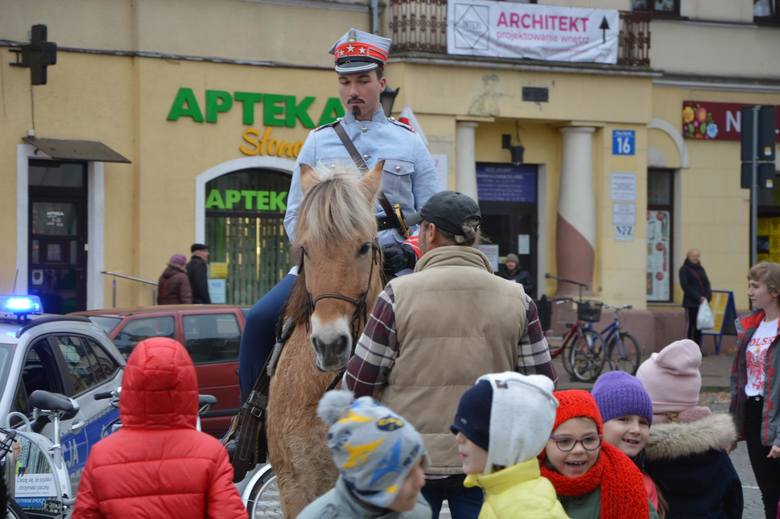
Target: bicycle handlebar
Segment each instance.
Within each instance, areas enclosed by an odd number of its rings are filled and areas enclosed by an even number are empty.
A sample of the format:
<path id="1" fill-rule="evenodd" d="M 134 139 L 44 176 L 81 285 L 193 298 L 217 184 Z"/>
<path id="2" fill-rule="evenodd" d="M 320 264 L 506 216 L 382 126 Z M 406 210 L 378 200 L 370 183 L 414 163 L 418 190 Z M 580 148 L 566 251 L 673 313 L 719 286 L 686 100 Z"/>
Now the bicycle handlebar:
<path id="1" fill-rule="evenodd" d="M 113 391 L 108 391 L 106 392 L 100 392 L 95 394 L 94 396 L 94 400 L 99 400 L 108 399 L 113 397 Z"/>

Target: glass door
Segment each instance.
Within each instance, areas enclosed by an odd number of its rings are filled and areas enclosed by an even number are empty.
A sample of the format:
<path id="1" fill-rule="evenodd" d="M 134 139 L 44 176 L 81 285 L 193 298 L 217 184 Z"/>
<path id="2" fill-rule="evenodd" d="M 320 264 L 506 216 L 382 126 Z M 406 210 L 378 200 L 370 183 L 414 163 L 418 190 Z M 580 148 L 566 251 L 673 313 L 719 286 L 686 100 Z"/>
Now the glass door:
<path id="1" fill-rule="evenodd" d="M 86 239 L 87 235 L 86 208 L 86 166 L 82 163 L 60 163 L 44 161 L 33 161 L 30 165 L 28 282 L 29 292 L 41 297 L 45 313 L 63 314 L 86 309 Z"/>

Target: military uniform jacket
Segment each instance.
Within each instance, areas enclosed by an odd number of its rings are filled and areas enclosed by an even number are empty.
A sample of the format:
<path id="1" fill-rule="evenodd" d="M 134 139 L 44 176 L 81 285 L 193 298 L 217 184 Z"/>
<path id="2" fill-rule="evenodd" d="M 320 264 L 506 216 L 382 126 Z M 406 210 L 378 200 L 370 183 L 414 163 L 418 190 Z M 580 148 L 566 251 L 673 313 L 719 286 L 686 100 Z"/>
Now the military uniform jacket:
<path id="1" fill-rule="evenodd" d="M 381 189 L 391 204 L 400 204 L 404 214 L 418 213 L 426 201 L 435 193 L 442 189 L 430 154 L 419 136 L 407 125 L 387 118 L 380 107 L 369 121 L 357 121 L 351 113 L 342 119 L 341 123 L 370 169 L 380 160 L 385 160 Z M 308 136 L 299 154 L 292 178 L 284 222 L 288 236 L 293 242 L 298 209 L 303 196 L 300 184 L 300 163 L 320 169 L 346 168 L 351 171 L 357 170 L 347 150 L 330 124 L 313 130 Z M 379 241 L 383 246 L 404 240 L 394 229 L 379 232 Z M 376 212 L 379 216 L 385 214 L 377 202 Z"/>

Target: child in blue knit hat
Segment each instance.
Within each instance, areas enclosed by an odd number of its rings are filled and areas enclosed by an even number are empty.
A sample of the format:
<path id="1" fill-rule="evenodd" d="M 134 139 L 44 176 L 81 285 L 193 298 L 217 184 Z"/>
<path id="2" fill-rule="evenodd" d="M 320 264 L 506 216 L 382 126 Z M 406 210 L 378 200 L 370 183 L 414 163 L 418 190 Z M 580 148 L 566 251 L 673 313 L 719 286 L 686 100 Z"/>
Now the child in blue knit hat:
<path id="1" fill-rule="evenodd" d="M 319 402 L 317 414 L 329 426 L 327 442 L 339 474 L 336 486 L 310 504 L 298 515 L 298 519 L 372 519 L 430 519 L 432 510 L 419 492 L 425 483 L 424 466 L 427 462 L 426 453 L 422 438 L 408 421 L 369 397 L 354 398 L 352 391 L 334 390 L 326 393 Z"/>
<path id="2" fill-rule="evenodd" d="M 652 401 L 640 380 L 630 374 L 620 371 L 612 371 L 602 374 L 596 381 L 591 392 L 598 406 L 603 422 L 603 440 L 616 447 L 633 460 L 642 473 L 645 489 L 649 499 L 655 510 L 659 511 L 659 498 L 656 485 L 644 470 L 644 449 L 648 441 L 653 415 Z"/>

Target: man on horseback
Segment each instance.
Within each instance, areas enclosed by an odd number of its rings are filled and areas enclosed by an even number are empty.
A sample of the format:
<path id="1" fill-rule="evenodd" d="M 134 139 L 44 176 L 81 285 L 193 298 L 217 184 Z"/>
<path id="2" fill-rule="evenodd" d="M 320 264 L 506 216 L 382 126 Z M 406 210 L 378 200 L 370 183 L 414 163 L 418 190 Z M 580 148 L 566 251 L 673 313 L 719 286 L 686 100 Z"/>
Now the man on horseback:
<path id="1" fill-rule="evenodd" d="M 493 275 L 491 263 L 478 248 L 481 216 L 477 202 L 463 194 L 445 190 L 431 197 L 421 210 L 420 244 L 423 254 L 412 274 L 391 280 L 378 297 L 353 356 L 348 363 L 343 384 L 358 396 L 373 396 L 410 421 L 422 435 L 431 459 L 423 492 L 437 518 L 443 500 L 447 500 L 454 519 L 477 518 L 482 504 L 481 489 L 463 487 L 464 473 L 450 428 L 461 394 L 485 373 L 515 370 L 524 374 L 543 374 L 556 381 L 547 342 L 542 332 L 536 307 L 521 285 Z"/>
<path id="2" fill-rule="evenodd" d="M 383 72 L 392 40 L 350 28 L 330 49 L 335 58 L 335 69 L 338 75 L 340 97 L 348 114 L 338 121 L 313 130 L 307 138 L 298 157 L 289 192 L 284 223 L 289 238 L 292 243 L 299 205 L 303 196 L 300 184 L 300 164 L 326 169 L 334 169 L 348 163 L 352 169 L 360 159 L 364 166 L 372 167 L 381 160 L 385 160 L 382 180 L 383 204 L 377 204 L 376 212 L 380 230 L 378 239 L 384 253 L 386 272 L 395 273 L 413 267 L 416 259 L 413 249 L 395 227 L 398 221 L 389 206 L 396 205 L 405 214 L 416 213 L 437 190 L 439 184 L 432 158 L 419 136 L 407 125 L 386 117 L 380 103 L 380 94 L 388 84 Z M 270 354 L 275 341 L 275 326 L 282 307 L 288 298 L 296 277 L 294 269 L 258 301 L 249 312 L 240 348 L 239 372 L 242 400 L 246 398 L 261 368 Z M 337 129 L 342 129 L 353 144 L 355 153 L 350 153 Z"/>

